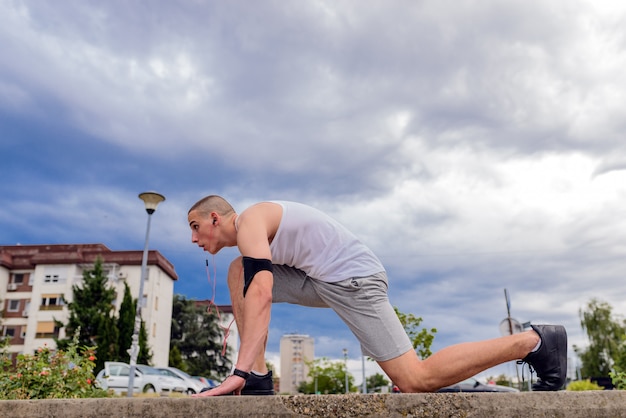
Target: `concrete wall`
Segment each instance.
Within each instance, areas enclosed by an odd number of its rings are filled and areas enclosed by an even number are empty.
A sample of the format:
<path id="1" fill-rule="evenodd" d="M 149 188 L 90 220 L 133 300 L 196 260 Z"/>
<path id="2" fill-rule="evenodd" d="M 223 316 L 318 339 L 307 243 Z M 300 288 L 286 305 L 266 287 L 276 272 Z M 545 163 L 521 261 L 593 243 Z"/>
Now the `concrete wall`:
<path id="1" fill-rule="evenodd" d="M 528 392 L 508 394 L 494 393 L 401 394 L 363 395 L 307 395 L 258 397 L 250 396 L 203 398 L 134 398 L 20 401 L 0 401 L 0 417 L 24 418 L 47 417 L 71 418 L 96 417 L 100 418 L 197 417 L 414 417 L 540 417 L 594 418 L 626 417 L 626 391 L 564 392 Z"/>

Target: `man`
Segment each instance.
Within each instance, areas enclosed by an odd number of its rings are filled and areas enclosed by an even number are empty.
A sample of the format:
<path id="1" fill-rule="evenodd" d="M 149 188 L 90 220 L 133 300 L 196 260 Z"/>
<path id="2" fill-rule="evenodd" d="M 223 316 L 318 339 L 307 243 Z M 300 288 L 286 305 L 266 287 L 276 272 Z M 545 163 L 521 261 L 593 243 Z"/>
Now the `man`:
<path id="1" fill-rule="evenodd" d="M 443 349 L 424 360 L 419 359 L 387 296 L 387 277 L 382 264 L 370 249 L 339 223 L 318 210 L 298 203 L 278 201 L 257 203 L 238 215 L 226 199 L 213 195 L 201 199 L 187 212 L 193 242 L 213 255 L 225 247 L 237 246 L 242 255 L 231 263 L 228 273 L 228 283 L 235 318 L 240 335 L 240 348 L 234 371 L 220 386 L 195 396 L 211 396 L 231 394 L 273 394 L 271 376 L 265 364 L 265 352 L 272 303 L 286 302 L 314 307 L 330 307 L 345 321 L 360 342 L 364 354 L 374 359 L 402 392 L 430 392 L 463 380 L 489 368 L 508 361 L 523 359 L 534 368 L 538 376 L 533 390 L 560 390 L 565 382 L 567 361 L 567 336 L 563 326 L 533 325 L 533 330 L 485 341 L 459 344 Z"/>

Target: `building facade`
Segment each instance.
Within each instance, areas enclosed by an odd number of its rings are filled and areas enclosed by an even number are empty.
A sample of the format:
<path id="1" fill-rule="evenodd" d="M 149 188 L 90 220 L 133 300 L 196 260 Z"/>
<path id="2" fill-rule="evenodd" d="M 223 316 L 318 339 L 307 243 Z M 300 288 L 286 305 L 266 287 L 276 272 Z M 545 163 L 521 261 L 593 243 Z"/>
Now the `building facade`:
<path id="1" fill-rule="evenodd" d="M 280 379 L 280 393 L 291 394 L 297 393 L 300 384 L 308 379 L 309 368 L 306 363 L 314 360 L 314 339 L 308 335 L 292 334 L 286 334 L 281 337 L 280 344 L 280 358 L 281 366 L 280 370 L 281 374 Z"/>
<path id="2" fill-rule="evenodd" d="M 128 284 L 133 298 L 138 298 L 143 251 L 112 251 L 102 244 L 69 244 L 65 245 L 30 245 L 0 246 L 0 310 L 2 314 L 1 324 L 2 335 L 10 338 L 9 352 L 15 357 L 20 353 L 33 353 L 36 349 L 45 345 L 52 348 L 57 347 L 53 338 L 66 338 L 65 329 L 56 327 L 55 320 L 67 323 L 69 312 L 64 301 L 71 302 L 73 297 L 72 286 L 82 282 L 83 272 L 92 269 L 97 258 L 102 259 L 102 266 L 111 286 L 116 289 L 115 311 L 117 315 L 124 293 L 124 283 Z M 148 253 L 147 273 L 144 287 L 142 317 L 145 323 L 154 366 L 168 366 L 174 282 L 179 279 L 172 264 L 156 250 Z"/>

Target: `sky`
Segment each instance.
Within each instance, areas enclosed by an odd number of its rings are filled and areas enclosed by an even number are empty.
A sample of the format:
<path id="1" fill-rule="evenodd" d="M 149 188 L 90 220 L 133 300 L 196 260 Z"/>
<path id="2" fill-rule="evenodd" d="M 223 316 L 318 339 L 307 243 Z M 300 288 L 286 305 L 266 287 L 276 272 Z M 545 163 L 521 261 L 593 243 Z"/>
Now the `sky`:
<path id="1" fill-rule="evenodd" d="M 511 316 L 520 322 L 563 324 L 568 329 L 571 366 L 578 362 L 572 347 L 589 344 L 580 325 L 580 311 L 594 298 L 610 304 L 616 317 L 626 314 L 626 216 L 626 76 L 626 4 L 620 0 L 491 1 L 416 1 L 400 0 L 218 1 L 188 0 L 120 1 L 68 0 L 61 2 L 0 0 L 0 174 L 0 241 L 1 245 L 102 243 L 112 250 L 143 250 L 147 216 L 138 193 L 155 190 L 167 197 L 152 217 L 149 246 L 171 260 L 179 276 L 174 292 L 196 300 L 213 297 L 204 269 L 207 261 L 217 269 L 216 303 L 230 303 L 224 276 L 237 249 L 227 249 L 213 257 L 191 243 L 186 214 L 191 205 L 207 194 L 220 194 L 240 212 L 259 200 L 292 200 L 315 206 L 340 221 L 373 249 L 388 270 L 390 303 L 423 319 L 423 327 L 438 329 L 432 348 L 501 336 L 499 324 L 508 315 L 503 289 L 508 289 Z M 275 304 L 270 327 L 267 358 L 277 364 L 280 336 L 295 332 L 315 337 L 315 356 L 341 360 L 347 347 L 349 368 L 358 384 L 362 375 L 359 343 L 332 311 Z M 486 371 L 482 376 L 516 372 L 511 363 Z M 375 372 L 374 362 L 366 364 L 367 374 Z"/>

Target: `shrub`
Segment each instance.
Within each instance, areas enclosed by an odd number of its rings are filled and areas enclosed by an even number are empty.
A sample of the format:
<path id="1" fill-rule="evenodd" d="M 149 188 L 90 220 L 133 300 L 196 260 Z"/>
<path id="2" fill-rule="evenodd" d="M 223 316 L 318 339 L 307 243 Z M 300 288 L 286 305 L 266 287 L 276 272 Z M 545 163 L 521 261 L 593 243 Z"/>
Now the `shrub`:
<path id="1" fill-rule="evenodd" d="M 599 390 L 603 390 L 603 387 L 587 379 L 588 380 L 584 380 L 572 381 L 566 388 L 566 390 L 571 391 L 582 391 Z"/>
<path id="2" fill-rule="evenodd" d="M 626 389 L 626 373 L 617 371 L 615 372 L 609 372 L 609 374 L 612 380 L 612 382 L 615 388 L 618 389 L 622 390 Z"/>
<path id="3" fill-rule="evenodd" d="M 93 371 L 95 357 L 93 348 L 82 347 L 79 353 L 77 333 L 65 352 L 61 350 L 54 351 L 46 346 L 39 348 L 35 354 L 21 354 L 17 356 L 16 366 L 12 368 L 5 351 L 3 356 L 0 374 L 0 399 L 40 399 L 104 397 L 108 396 L 107 392 L 96 387 Z"/>

